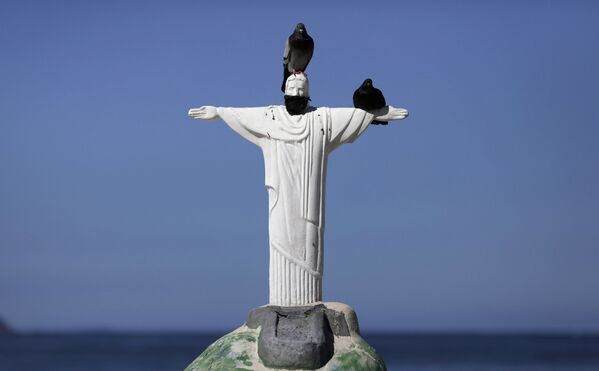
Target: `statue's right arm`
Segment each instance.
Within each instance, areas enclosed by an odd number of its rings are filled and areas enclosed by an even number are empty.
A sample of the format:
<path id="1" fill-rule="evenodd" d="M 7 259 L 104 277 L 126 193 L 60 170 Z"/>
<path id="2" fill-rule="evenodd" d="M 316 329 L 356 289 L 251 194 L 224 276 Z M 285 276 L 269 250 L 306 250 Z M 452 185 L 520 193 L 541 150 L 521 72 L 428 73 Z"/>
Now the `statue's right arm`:
<path id="1" fill-rule="evenodd" d="M 194 119 L 211 120 L 220 118 L 218 112 L 217 107 L 211 106 L 203 106 L 199 108 L 193 108 L 188 111 L 188 115 Z"/>
<path id="2" fill-rule="evenodd" d="M 265 118 L 265 107 L 227 107 L 201 106 L 203 107 L 190 109 L 188 115 L 194 119 L 209 120 L 221 119 L 226 124 L 237 133 L 249 141 L 261 147 L 264 137 L 268 135 L 263 129 Z"/>

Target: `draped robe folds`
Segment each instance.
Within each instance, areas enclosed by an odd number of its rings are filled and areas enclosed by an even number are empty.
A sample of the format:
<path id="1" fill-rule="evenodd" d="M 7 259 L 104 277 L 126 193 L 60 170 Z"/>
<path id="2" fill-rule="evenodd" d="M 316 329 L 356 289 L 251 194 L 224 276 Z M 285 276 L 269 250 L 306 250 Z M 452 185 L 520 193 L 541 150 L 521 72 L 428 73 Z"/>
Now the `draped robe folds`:
<path id="1" fill-rule="evenodd" d="M 270 254 L 269 277 L 269 304 L 274 305 L 305 305 L 322 300 L 323 249 L 325 180 L 328 154 L 342 144 L 353 142 L 368 126 L 374 116 L 360 109 L 348 108 L 318 108 L 301 115 L 290 116 L 283 105 L 266 107 L 244 108 L 218 107 L 218 114 L 233 130 L 262 149 L 265 163 L 265 182 L 269 198 L 269 236 Z"/>

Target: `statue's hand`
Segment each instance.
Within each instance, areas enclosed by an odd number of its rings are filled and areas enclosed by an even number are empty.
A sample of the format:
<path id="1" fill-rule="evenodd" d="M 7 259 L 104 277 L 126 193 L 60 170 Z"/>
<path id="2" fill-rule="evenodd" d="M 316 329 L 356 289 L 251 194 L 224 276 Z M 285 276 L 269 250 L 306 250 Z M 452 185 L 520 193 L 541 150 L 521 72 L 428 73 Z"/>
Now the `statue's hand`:
<path id="1" fill-rule="evenodd" d="M 189 110 L 188 115 L 193 118 L 198 119 L 209 120 L 218 118 L 218 115 L 217 108 L 213 106 L 203 106 L 199 108 L 193 108 Z"/>
<path id="2" fill-rule="evenodd" d="M 375 119 L 379 121 L 388 121 L 405 119 L 409 114 L 408 110 L 401 108 L 396 108 L 392 106 L 387 106 L 372 112 L 375 116 Z"/>
<path id="3" fill-rule="evenodd" d="M 397 108 L 390 106 L 389 105 L 389 110 L 388 115 L 391 121 L 392 120 L 401 120 L 406 118 L 409 114 L 408 110 L 403 108 Z"/>

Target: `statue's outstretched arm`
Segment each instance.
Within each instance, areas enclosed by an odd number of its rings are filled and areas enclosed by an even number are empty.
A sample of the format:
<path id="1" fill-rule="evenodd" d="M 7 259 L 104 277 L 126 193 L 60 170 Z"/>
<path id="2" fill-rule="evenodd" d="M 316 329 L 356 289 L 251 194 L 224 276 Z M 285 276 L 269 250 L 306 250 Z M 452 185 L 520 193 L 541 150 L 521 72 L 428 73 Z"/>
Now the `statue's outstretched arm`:
<path id="1" fill-rule="evenodd" d="M 409 114 L 408 110 L 401 108 L 396 108 L 392 106 L 387 106 L 370 112 L 375 116 L 375 120 L 380 121 L 388 121 L 405 119 Z"/>
<path id="2" fill-rule="evenodd" d="M 188 115 L 194 119 L 211 120 L 220 118 L 218 112 L 217 107 L 211 106 L 203 106 L 199 108 L 193 108 L 188 111 Z"/>
<path id="3" fill-rule="evenodd" d="M 265 111 L 265 107 L 225 107 L 203 106 L 199 108 L 193 108 L 188 111 L 188 115 L 194 119 L 207 120 L 211 120 L 220 119 L 230 127 L 234 131 L 249 141 L 261 147 L 264 137 L 268 137 L 268 133 L 264 129 L 264 123 L 266 120 Z"/>

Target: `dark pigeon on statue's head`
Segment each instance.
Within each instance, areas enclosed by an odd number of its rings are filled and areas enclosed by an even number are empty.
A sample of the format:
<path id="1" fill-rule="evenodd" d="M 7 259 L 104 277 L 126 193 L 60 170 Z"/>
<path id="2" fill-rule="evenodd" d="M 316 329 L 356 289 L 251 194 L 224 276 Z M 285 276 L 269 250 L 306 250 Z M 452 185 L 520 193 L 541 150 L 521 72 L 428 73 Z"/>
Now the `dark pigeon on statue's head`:
<path id="1" fill-rule="evenodd" d="M 314 49 L 314 42 L 312 38 L 308 33 L 304 24 L 302 23 L 298 23 L 293 33 L 286 40 L 283 58 L 284 66 L 284 76 L 281 91 L 285 92 L 285 86 L 287 78 L 294 73 L 303 73 L 306 69 L 312 57 Z"/>

